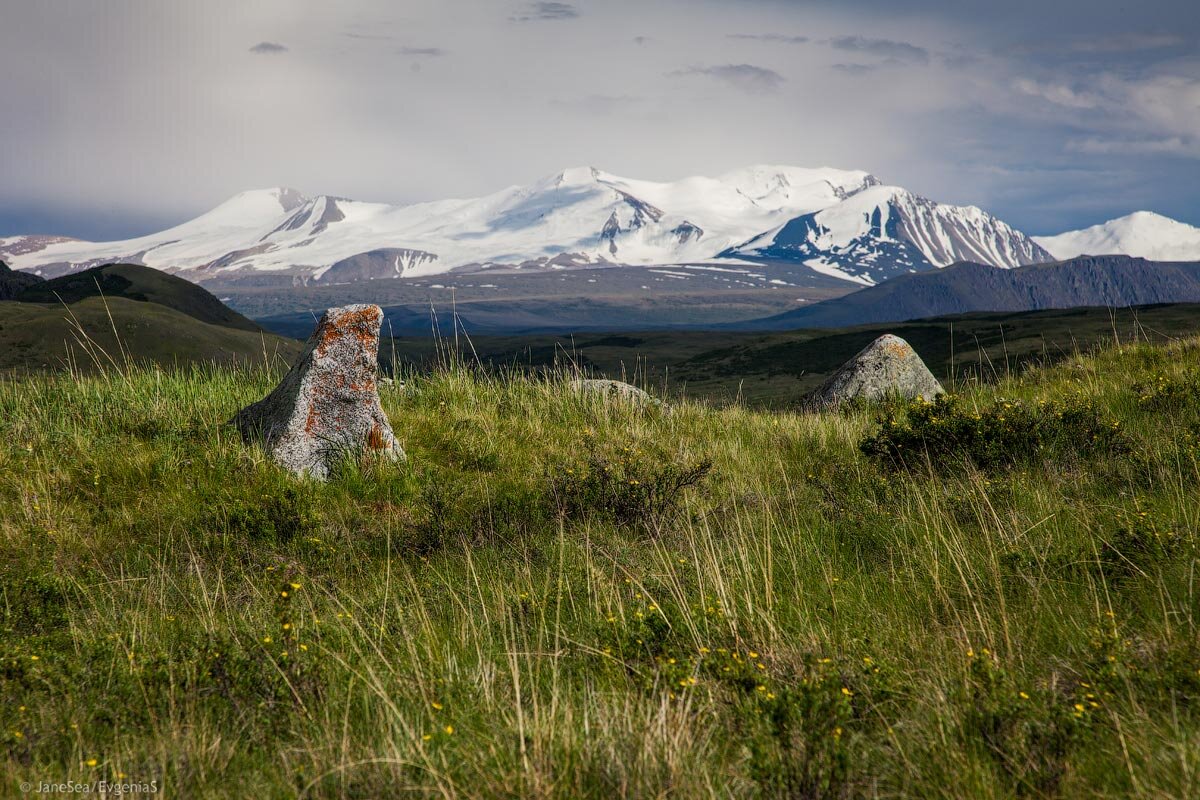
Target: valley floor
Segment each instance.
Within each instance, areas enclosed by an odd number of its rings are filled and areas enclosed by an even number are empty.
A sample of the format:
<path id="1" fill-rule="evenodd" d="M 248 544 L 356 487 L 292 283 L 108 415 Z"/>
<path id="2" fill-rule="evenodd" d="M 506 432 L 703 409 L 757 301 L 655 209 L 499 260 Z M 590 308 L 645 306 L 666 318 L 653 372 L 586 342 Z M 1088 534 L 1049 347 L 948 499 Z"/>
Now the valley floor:
<path id="1" fill-rule="evenodd" d="M 959 389 L 957 401 L 816 415 L 678 400 L 671 414 L 603 404 L 572 395 L 563 381 L 449 368 L 383 390 L 383 404 L 411 460 L 406 464 L 347 463 L 327 485 L 284 476 L 223 425 L 239 407 L 264 395 L 279 375 L 226 369 L 112 371 L 92 377 L 29 377 L 0 382 L 0 796 L 22 796 L 21 782 L 153 781 L 170 797 L 821 797 L 1200 796 L 1200 652 L 1196 576 L 1200 502 L 1200 339 L 1129 345 Z"/>

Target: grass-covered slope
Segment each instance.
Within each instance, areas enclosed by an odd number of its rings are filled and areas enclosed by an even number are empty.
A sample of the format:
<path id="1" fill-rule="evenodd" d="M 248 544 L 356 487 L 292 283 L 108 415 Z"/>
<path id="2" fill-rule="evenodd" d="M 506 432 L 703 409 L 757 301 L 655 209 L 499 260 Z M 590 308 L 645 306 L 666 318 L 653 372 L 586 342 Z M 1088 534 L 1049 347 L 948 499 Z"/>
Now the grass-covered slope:
<path id="1" fill-rule="evenodd" d="M 906 339 L 940 380 L 989 380 L 1036 363 L 1053 362 L 1112 340 L 1165 342 L 1200 332 L 1200 304 L 1175 304 L 1124 309 L 1082 308 L 1010 313 L 982 313 L 828 330 L 801 330 L 755 334 L 705 331 L 669 331 L 506 337 L 478 336 L 460 342 L 460 348 L 488 364 L 537 370 L 562 364 L 685 391 L 691 395 L 725 403 L 735 398 L 754 406 L 793 407 L 840 366 L 880 335 L 893 333 Z M 437 363 L 446 347 L 446 340 L 407 337 L 384 341 L 384 358 L 423 369 Z"/>
<path id="2" fill-rule="evenodd" d="M 1197 643 L 1196 538 L 1200 505 L 1200 341 L 1168 346 L 1128 346 L 965 393 L 956 403 L 891 409 L 881 426 L 869 410 L 840 415 L 776 414 L 682 403 L 670 414 L 586 403 L 558 384 L 445 372 L 384 391 L 383 403 L 410 458 L 408 465 L 348 465 L 326 486 L 294 481 L 221 424 L 278 377 L 224 370 L 177 375 L 132 372 L 78 380 L 44 377 L 0 383 L 0 771 L 8 794 L 23 780 L 155 780 L 173 796 L 274 796 L 820 797 L 1197 796 L 1200 792 L 1200 650 Z"/>
<path id="3" fill-rule="evenodd" d="M 150 267 L 132 264 L 109 264 L 66 275 L 32 285 L 14 298 L 21 302 L 61 305 L 99 297 L 113 298 L 117 297 L 164 306 L 209 324 L 252 332 L 263 330 L 257 324 L 229 308 L 207 290 L 191 282 Z"/>
<path id="4" fill-rule="evenodd" d="M 65 367 L 85 371 L 111 369 L 131 363 L 152 363 L 168 367 L 199 363 L 260 363 L 278 357 L 289 360 L 298 353 L 301 343 L 279 336 L 204 322 L 167 306 L 118 297 L 88 297 L 67 306 L 20 302 L 0 302 L 0 373 L 57 370 Z"/>

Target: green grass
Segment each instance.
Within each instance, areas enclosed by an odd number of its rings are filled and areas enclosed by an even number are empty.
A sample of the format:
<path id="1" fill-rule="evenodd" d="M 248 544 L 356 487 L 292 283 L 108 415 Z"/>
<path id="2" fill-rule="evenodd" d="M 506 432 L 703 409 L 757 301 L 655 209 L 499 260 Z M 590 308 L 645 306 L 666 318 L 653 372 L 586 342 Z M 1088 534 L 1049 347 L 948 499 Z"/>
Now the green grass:
<path id="1" fill-rule="evenodd" d="M 670 414 L 587 401 L 556 382 L 448 368 L 384 391 L 383 403 L 410 458 L 406 465 L 347 463 L 327 485 L 283 476 L 223 424 L 240 406 L 263 395 L 278 376 L 222 368 L 174 373 L 130 370 L 77 378 L 46 376 L 0 382 L 0 795 L 18 797 L 20 781 L 156 780 L 169 797 L 850 797 L 1194 797 L 1200 795 L 1200 675 L 1196 535 L 1200 514 L 1200 341 L 1125 346 L 960 392 L 952 436 L 908 461 L 863 452 L 881 428 L 870 408 L 839 414 L 775 413 L 681 401 Z M 934 441 L 942 423 L 917 407 L 888 410 L 912 441 Z M 1005 402 L 1029 411 L 1016 435 L 1003 426 Z M 1093 447 L 1077 433 L 1115 424 L 1120 433 Z M 1083 417 L 1060 429 L 1050 419 L 1064 407 Z"/>
<path id="2" fill-rule="evenodd" d="M 279 358 L 290 360 L 301 351 L 301 343 L 275 335 L 205 322 L 167 306 L 120 297 L 89 297 L 66 306 L 24 302 L 0 302 L 0 375 L 67 369 L 86 372 L 120 369 L 131 363 L 154 363 L 166 368 L 205 363 L 263 363 Z"/>
<path id="3" fill-rule="evenodd" d="M 1164 341 L 1200 333 L 1200 305 L 1170 304 L 1126 309 L 1079 308 L 1021 312 L 987 312 L 829 330 L 810 329 L 765 333 L 718 331 L 659 331 L 628 333 L 589 333 L 572 335 L 474 336 L 462 347 L 489 364 L 534 369 L 568 364 L 616 377 L 686 390 L 688 395 L 725 403 L 734 399 L 758 407 L 790 408 L 856 353 L 884 332 L 905 337 L 939 379 L 991 381 L 1035 363 L 1053 363 L 1107 341 Z M 440 343 L 434 338 L 405 337 L 385 342 L 402 362 L 422 367 L 438 363 Z"/>

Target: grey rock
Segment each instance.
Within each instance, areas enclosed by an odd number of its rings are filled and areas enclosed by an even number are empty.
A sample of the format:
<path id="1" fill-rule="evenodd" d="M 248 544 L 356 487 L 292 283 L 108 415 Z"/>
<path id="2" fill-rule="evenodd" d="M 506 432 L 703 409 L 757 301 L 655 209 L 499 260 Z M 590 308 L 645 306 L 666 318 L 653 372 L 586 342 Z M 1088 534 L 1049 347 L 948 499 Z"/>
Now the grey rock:
<path id="1" fill-rule="evenodd" d="M 312 282 L 316 284 L 332 284 L 347 283 L 389 278 L 399 278 L 408 270 L 414 267 L 436 262 L 438 258 L 437 254 L 406 248 L 381 248 L 354 255 L 336 262 L 318 278 Z"/>
<path id="2" fill-rule="evenodd" d="M 601 397 L 607 400 L 625 402 L 638 407 L 652 407 L 665 408 L 665 403 L 633 385 L 621 381 L 606 379 L 574 379 L 571 384 L 575 391 L 586 396 Z"/>
<path id="3" fill-rule="evenodd" d="M 833 408 L 853 399 L 880 400 L 892 395 L 914 400 L 919 396 L 929 400 L 945 391 L 919 356 L 905 340 L 892 334 L 887 334 L 878 338 L 841 367 L 807 398 L 807 405 L 813 408 Z"/>
<path id="4" fill-rule="evenodd" d="M 376 305 L 352 305 L 327 310 L 306 343 L 305 349 L 277 387 L 266 398 L 242 409 L 231 421 L 247 442 L 261 442 L 274 462 L 296 474 L 326 479 L 335 463 L 348 454 L 369 451 L 397 460 L 405 457 L 380 404 L 376 381 L 377 357 L 382 310 Z"/>

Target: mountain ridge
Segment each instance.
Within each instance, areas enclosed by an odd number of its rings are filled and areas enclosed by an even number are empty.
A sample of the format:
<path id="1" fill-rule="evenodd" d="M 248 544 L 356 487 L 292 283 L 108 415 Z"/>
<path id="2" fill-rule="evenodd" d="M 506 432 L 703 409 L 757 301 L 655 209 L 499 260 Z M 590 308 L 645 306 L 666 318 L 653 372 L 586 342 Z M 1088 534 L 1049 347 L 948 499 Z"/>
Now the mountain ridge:
<path id="1" fill-rule="evenodd" d="M 0 301 L 9 300 L 21 294 L 29 288 L 43 281 L 38 275 L 11 270 L 4 261 L 0 261 Z"/>
<path id="2" fill-rule="evenodd" d="M 900 276 L 885 283 L 840 297 L 758 320 L 726 326 L 744 330 L 783 330 L 791 328 L 832 328 L 855 325 L 903 321 L 974 312 L 1017 312 L 1078 307 L 1122 307 L 1200 301 L 1200 262 L 1154 262 L 1130 256 L 1086 256 L 1073 259 L 1006 270 L 964 261 L 939 271 Z"/>
<path id="3" fill-rule="evenodd" d="M 714 177 L 694 176 L 667 183 L 624 178 L 590 166 L 566 169 L 526 186 L 515 186 L 478 198 L 441 200 L 398 206 L 320 195 L 309 197 L 285 187 L 241 192 L 203 215 L 159 233 L 119 242 L 92 243 L 53 237 L 10 237 L 0 240 L 0 256 L 8 256 L 18 268 L 52 276 L 117 261 L 147 265 L 200 281 L 243 275 L 274 275 L 286 281 L 329 283 L 466 272 L 567 269 L 588 266 L 642 266 L 718 262 L 790 261 L 843 280 L 871 284 L 902 273 L 936 268 L 969 255 L 1007 268 L 1050 258 L 1031 238 L 974 207 L 947 206 L 884 183 L 866 171 L 756 164 Z M 778 246 L 779 233 L 797 220 L 816 214 L 815 234 L 803 248 Z"/>

